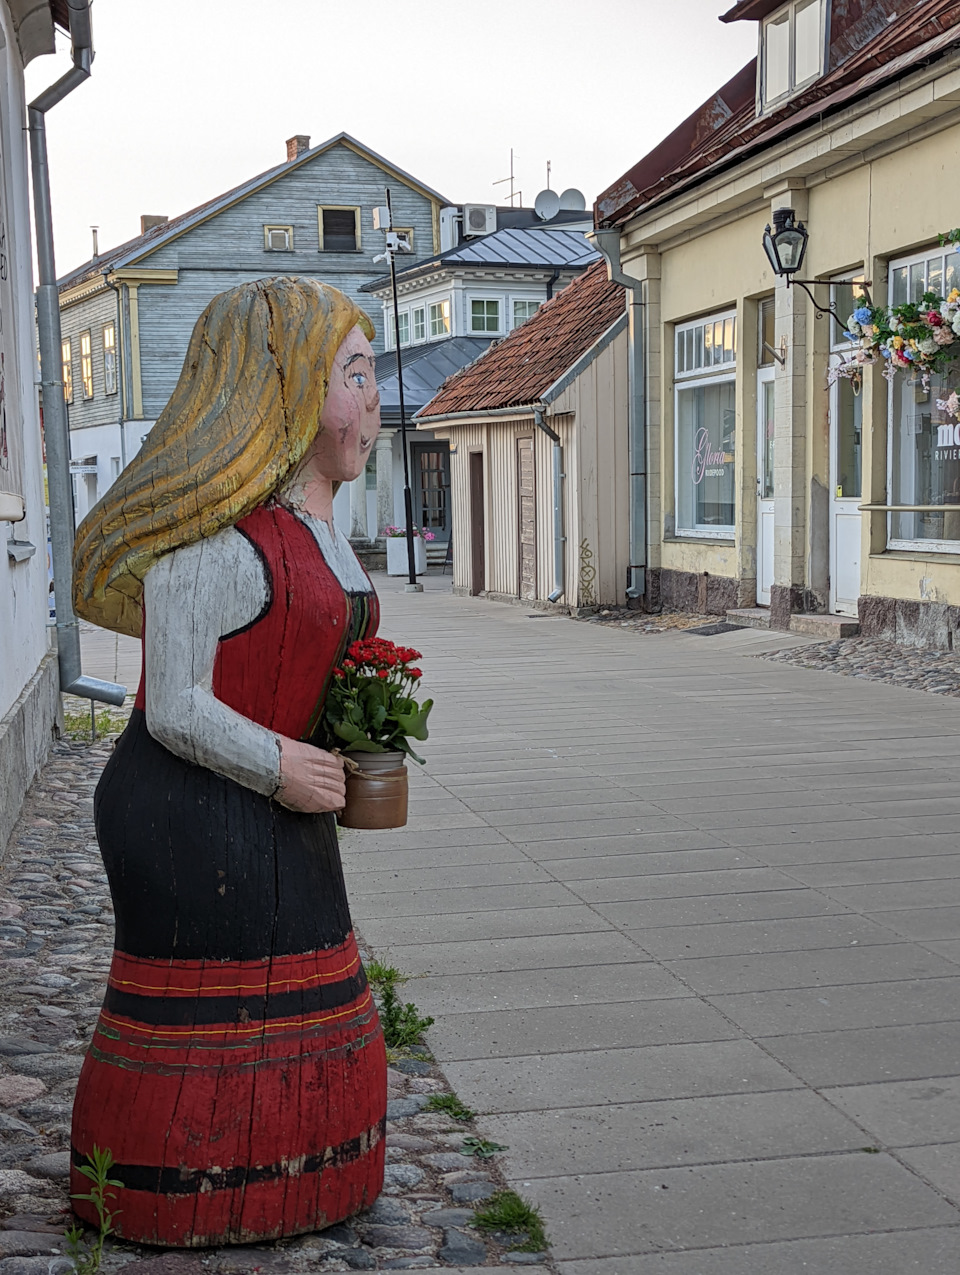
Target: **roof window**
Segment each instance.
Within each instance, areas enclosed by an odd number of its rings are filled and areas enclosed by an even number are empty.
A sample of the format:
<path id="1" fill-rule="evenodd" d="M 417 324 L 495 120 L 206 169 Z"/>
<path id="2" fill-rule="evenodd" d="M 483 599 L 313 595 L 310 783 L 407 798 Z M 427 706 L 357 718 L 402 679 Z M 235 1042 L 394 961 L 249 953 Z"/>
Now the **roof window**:
<path id="1" fill-rule="evenodd" d="M 794 0 L 763 20 L 760 30 L 760 52 L 758 60 L 760 110 L 767 110 L 781 102 L 793 93 L 818 79 L 823 72 L 825 0 Z"/>

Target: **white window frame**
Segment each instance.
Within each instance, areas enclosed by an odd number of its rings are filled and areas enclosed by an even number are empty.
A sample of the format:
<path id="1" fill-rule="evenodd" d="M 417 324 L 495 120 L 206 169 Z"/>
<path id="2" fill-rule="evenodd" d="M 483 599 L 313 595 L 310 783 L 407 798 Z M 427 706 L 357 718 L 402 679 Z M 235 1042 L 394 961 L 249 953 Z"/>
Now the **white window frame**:
<path id="1" fill-rule="evenodd" d="M 892 532 L 894 514 L 888 511 L 886 545 L 888 550 L 925 554 L 935 553 L 956 554 L 960 551 L 960 540 L 908 539 L 894 538 Z M 946 277 L 946 258 L 954 254 L 952 248 L 941 248 L 932 245 L 928 250 L 890 261 L 888 267 L 887 301 L 889 305 L 893 305 L 894 274 L 899 268 L 907 267 L 909 280 L 909 267 L 920 264 L 924 264 L 924 291 L 928 286 L 927 262 L 939 256 L 943 261 L 943 273 L 940 292 L 945 291 Z M 887 456 L 886 487 L 889 502 L 894 504 L 893 460 L 896 430 L 894 417 L 895 387 L 892 383 L 888 385 L 887 400 Z M 898 379 L 906 373 L 897 372 Z"/>
<path id="2" fill-rule="evenodd" d="M 411 344 L 418 344 L 427 341 L 427 331 L 428 321 L 426 304 L 422 303 L 418 305 L 411 306 Z M 421 316 L 422 322 L 422 330 L 418 337 L 416 331 L 416 316 L 419 312 Z"/>
<path id="3" fill-rule="evenodd" d="M 733 308 L 724 311 L 699 317 L 696 319 L 676 324 L 674 328 L 674 380 L 686 380 L 691 378 L 700 377 L 736 369 L 739 334 L 737 330 L 737 310 Z M 712 328 L 717 323 L 724 324 L 728 320 L 733 320 L 733 358 L 720 363 L 703 364 L 681 371 L 679 353 L 681 341 L 687 332 L 693 332 L 693 344 L 695 356 L 698 348 L 696 333 L 698 329 L 705 329 L 709 324 Z M 705 334 L 701 339 L 703 349 L 706 345 Z"/>
<path id="4" fill-rule="evenodd" d="M 79 334 L 81 383 L 82 400 L 91 401 L 94 397 L 95 390 L 93 368 L 92 332 L 89 330 L 85 330 Z M 86 353 L 83 352 L 86 345 Z"/>
<path id="5" fill-rule="evenodd" d="M 104 394 L 110 396 L 118 393 L 119 387 L 119 365 L 116 334 L 117 335 L 116 323 L 112 321 L 103 325 L 101 334 L 102 338 L 104 365 Z M 107 373 L 107 352 L 112 350 L 113 358 L 113 379 L 111 388 Z M 107 344 L 107 332 L 112 333 L 112 345 Z"/>
<path id="6" fill-rule="evenodd" d="M 820 54 L 818 70 L 813 74 L 798 82 L 795 77 L 796 39 L 796 10 L 805 4 L 805 0 L 792 0 L 761 20 L 759 31 L 758 72 L 757 94 L 758 114 L 778 107 L 796 93 L 821 78 L 824 74 L 826 33 L 826 21 L 827 5 L 824 0 L 815 0 L 819 8 L 819 46 Z M 776 22 L 785 12 L 789 13 L 788 87 L 775 97 L 767 100 L 765 89 L 766 77 L 766 35 L 768 27 Z"/>
<path id="7" fill-rule="evenodd" d="M 485 294 L 468 294 L 466 298 L 466 310 L 469 327 L 466 335 L 473 336 L 495 336 L 504 334 L 504 299 L 502 295 L 492 296 Z M 497 326 L 494 330 L 486 327 L 482 329 L 475 329 L 473 325 L 473 306 L 475 302 L 483 303 L 484 307 L 493 302 L 497 307 Z"/>
<path id="8" fill-rule="evenodd" d="M 715 527 L 711 526 L 688 528 L 679 526 L 680 486 L 680 470 L 678 461 L 680 449 L 679 431 L 680 427 L 679 394 L 684 391 L 710 385 L 725 383 L 736 385 L 737 375 L 728 364 L 711 375 L 702 375 L 684 378 L 676 383 L 674 389 L 674 515 L 675 535 L 677 539 L 729 541 L 735 539 L 737 511 L 736 464 L 734 460 L 734 524 Z M 735 436 L 737 447 L 741 441 L 738 431 Z"/>
<path id="9" fill-rule="evenodd" d="M 397 311 L 397 316 L 399 321 L 400 335 L 400 342 L 401 346 L 407 346 L 411 343 L 410 336 L 411 329 L 410 320 L 410 313 L 408 309 L 403 309 Z M 406 340 L 404 336 L 403 326 L 406 322 Z"/>
<path id="10" fill-rule="evenodd" d="M 319 246 L 319 252 L 345 253 L 360 252 L 362 243 L 361 232 L 361 207 L 353 205 L 325 205 L 317 205 Z M 324 211 L 353 211 L 355 219 L 355 247 L 351 249 L 343 249 L 339 248 L 331 249 L 325 248 L 324 243 L 323 216 Z"/>
<path id="11" fill-rule="evenodd" d="M 427 307 L 427 317 L 428 339 L 444 339 L 452 334 L 452 307 L 450 298 L 446 297 L 429 303 Z M 444 331 L 439 333 L 434 332 L 433 328 L 434 322 L 433 311 L 438 308 L 442 309 L 446 306 L 446 327 Z"/>
<path id="12" fill-rule="evenodd" d="M 264 250 L 268 252 L 294 252 L 294 246 L 293 225 L 271 224 L 265 224 L 263 228 L 264 236 Z M 281 248 L 273 246 L 271 242 L 271 235 L 276 232 L 282 232 L 286 237 L 286 246 Z"/>
<path id="13" fill-rule="evenodd" d="M 540 298 L 525 296 L 513 296 L 511 295 L 508 302 L 509 308 L 510 330 L 513 330 L 529 320 L 534 315 L 529 315 L 518 323 L 515 314 L 515 308 L 518 303 L 526 305 L 533 304 L 539 309 L 544 303 L 544 299 Z"/>
<path id="14" fill-rule="evenodd" d="M 67 405 L 72 405 L 74 401 L 73 352 L 73 340 L 70 336 L 61 338 L 61 373 L 63 388 L 64 400 Z"/>

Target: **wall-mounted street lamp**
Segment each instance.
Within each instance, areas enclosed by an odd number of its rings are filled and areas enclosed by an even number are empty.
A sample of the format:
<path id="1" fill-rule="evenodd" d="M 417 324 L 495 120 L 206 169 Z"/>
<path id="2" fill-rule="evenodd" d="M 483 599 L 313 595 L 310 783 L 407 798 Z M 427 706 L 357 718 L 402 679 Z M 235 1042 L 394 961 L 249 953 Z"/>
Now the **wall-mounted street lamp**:
<path id="1" fill-rule="evenodd" d="M 795 277 L 803 264 L 809 233 L 802 221 L 796 221 L 794 209 L 780 208 L 774 211 L 772 229 L 768 223 L 763 234 L 763 247 L 774 273 L 779 277 L 785 278 L 787 287 L 795 285 L 801 287 L 810 299 L 819 318 L 828 313 L 836 320 L 842 331 L 846 331 L 846 323 L 838 314 L 833 304 L 824 307 L 817 302 L 808 285 L 826 281 L 804 281 Z M 869 285 L 863 284 L 864 289 Z"/>

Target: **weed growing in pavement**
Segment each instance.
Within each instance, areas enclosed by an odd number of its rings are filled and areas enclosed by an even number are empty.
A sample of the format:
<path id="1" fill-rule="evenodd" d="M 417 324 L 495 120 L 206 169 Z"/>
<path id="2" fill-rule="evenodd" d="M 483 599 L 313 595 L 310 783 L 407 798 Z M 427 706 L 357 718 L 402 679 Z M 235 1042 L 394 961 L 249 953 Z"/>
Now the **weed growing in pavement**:
<path id="1" fill-rule="evenodd" d="M 64 737 L 75 742 L 89 741 L 92 735 L 90 711 L 64 712 Z M 96 713 L 96 732 L 98 737 L 119 735 L 127 725 L 127 716 L 112 711 L 108 708 L 100 708 Z"/>
<path id="2" fill-rule="evenodd" d="M 548 1244 L 539 1209 L 524 1200 L 514 1191 L 506 1190 L 498 1193 L 476 1209 L 474 1215 L 474 1224 L 479 1230 L 527 1236 L 525 1240 L 515 1251 L 528 1252 L 539 1252 L 547 1248 Z"/>
<path id="3" fill-rule="evenodd" d="M 483 1159 L 490 1159 L 498 1153 L 507 1150 L 507 1146 L 471 1135 L 464 1138 L 460 1153 L 466 1156 L 472 1156 Z"/>
<path id="4" fill-rule="evenodd" d="M 466 1122 L 472 1119 L 476 1113 L 461 1102 L 455 1093 L 447 1093 L 443 1094 L 432 1094 L 424 1110 L 441 1112 L 453 1119 L 462 1122 Z"/>
<path id="5" fill-rule="evenodd" d="M 403 1003 L 397 995 L 396 987 L 409 980 L 400 971 L 379 961 L 373 960 L 365 966 L 367 979 L 377 997 L 379 1014 L 385 1042 L 388 1049 L 399 1050 L 408 1050 L 419 1043 L 423 1033 L 435 1022 L 431 1016 L 422 1017 L 413 1002 Z"/>
<path id="6" fill-rule="evenodd" d="M 100 1267 L 104 1242 L 113 1231 L 113 1221 L 116 1215 L 107 1205 L 108 1197 L 112 1202 L 117 1194 L 108 1187 L 122 1187 L 123 1183 L 108 1176 L 115 1162 L 109 1147 L 101 1150 L 95 1143 L 87 1164 L 79 1166 L 79 1172 L 89 1179 L 93 1185 L 87 1194 L 73 1193 L 71 1198 L 92 1202 L 97 1215 L 98 1225 L 96 1237 L 90 1245 L 85 1242 L 83 1225 L 76 1224 L 66 1234 L 68 1255 L 78 1275 L 96 1275 Z"/>

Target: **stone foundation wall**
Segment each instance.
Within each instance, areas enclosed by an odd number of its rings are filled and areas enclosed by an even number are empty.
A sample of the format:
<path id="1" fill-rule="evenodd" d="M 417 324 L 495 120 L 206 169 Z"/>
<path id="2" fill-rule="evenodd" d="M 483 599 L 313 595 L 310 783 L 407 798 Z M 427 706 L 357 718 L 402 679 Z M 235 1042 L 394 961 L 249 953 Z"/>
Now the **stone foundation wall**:
<path id="1" fill-rule="evenodd" d="M 741 606 L 742 584 L 736 578 L 662 568 L 658 572 L 648 571 L 646 599 L 658 598 L 660 605 L 657 609 L 688 611 L 693 613 L 725 615 L 726 611 Z M 647 601 L 646 610 L 656 609 Z"/>
<path id="2" fill-rule="evenodd" d="M 0 722 L 0 858 L 4 853 L 27 791 L 48 756 L 61 710 L 56 652 L 49 652 L 11 709 Z"/>
<path id="3" fill-rule="evenodd" d="M 858 613 L 862 636 L 899 643 L 903 645 L 941 650 L 960 649 L 960 607 L 940 603 L 875 596 L 861 596 L 858 601 Z"/>

